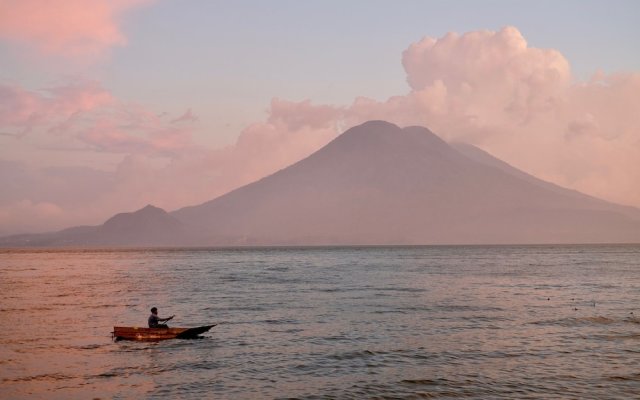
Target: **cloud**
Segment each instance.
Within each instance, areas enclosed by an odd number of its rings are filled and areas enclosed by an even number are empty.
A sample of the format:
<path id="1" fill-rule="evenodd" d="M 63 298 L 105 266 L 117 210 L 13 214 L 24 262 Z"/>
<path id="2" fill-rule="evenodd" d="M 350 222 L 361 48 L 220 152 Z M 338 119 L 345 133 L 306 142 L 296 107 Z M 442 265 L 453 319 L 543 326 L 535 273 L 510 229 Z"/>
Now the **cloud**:
<path id="1" fill-rule="evenodd" d="M 114 213 L 137 208 L 141 204 L 154 203 L 174 207 L 178 200 L 186 201 L 184 195 L 173 195 L 182 189 L 191 190 L 204 182 L 178 175 L 187 172 L 184 168 L 173 169 L 166 165 L 173 159 L 183 158 L 190 159 L 189 153 L 200 154 L 205 152 L 193 143 L 192 136 L 195 120 L 183 118 L 180 123 L 172 123 L 168 114 L 158 115 L 138 104 L 122 102 L 95 81 L 81 81 L 72 84 L 35 91 L 13 85 L 0 85 L 0 163 L 0 197 L 0 235 L 19 232 L 59 229 L 75 224 L 99 224 Z M 106 157 L 119 165 L 119 170 L 108 172 L 76 166 L 78 158 L 93 159 Z M 57 158 L 68 156 L 67 167 L 45 167 L 52 154 Z M 15 154 L 28 154 L 31 164 L 19 160 Z"/>
<path id="2" fill-rule="evenodd" d="M 17 86 L 0 85 L 0 129 L 5 135 L 20 138 L 28 136 L 31 141 L 43 147 L 59 147 L 61 143 L 68 148 L 117 154 L 142 153 L 160 156 L 169 156 L 193 145 L 191 139 L 191 127 L 196 118 L 187 119 L 184 115 L 190 115 L 189 111 L 183 114 L 181 123 L 177 124 L 166 121 L 165 116 L 159 116 L 140 105 L 119 100 L 95 81 L 81 81 L 69 85 L 33 91 Z"/>
<path id="3" fill-rule="evenodd" d="M 501 115 L 501 122 L 507 120 L 512 124 L 526 124 L 535 112 L 549 110 L 555 106 L 571 78 L 568 62 L 558 51 L 530 48 L 518 30 L 512 27 L 507 27 L 498 32 L 482 31 L 467 33 L 461 36 L 451 33 L 438 40 L 428 38 L 411 45 L 403 54 L 403 64 L 407 73 L 407 79 L 417 99 L 425 100 L 423 108 L 431 114 L 452 116 L 457 120 L 465 120 L 472 124 L 491 124 L 495 115 Z"/>
<path id="4" fill-rule="evenodd" d="M 127 41 L 119 26 L 120 17 L 127 11 L 150 2 L 146 0 L 69 0 L 59 1 L 37 0 L 0 0 L 0 39 L 29 46 L 46 55 L 60 55 L 71 58 L 95 58 L 112 46 L 125 45 Z"/>
<path id="5" fill-rule="evenodd" d="M 539 177 L 615 202 L 640 206 L 640 113 L 640 73 L 616 73 L 608 76 L 599 71 L 588 82 L 578 82 L 572 75 L 568 61 L 556 50 L 530 47 L 519 31 L 511 26 L 498 31 L 476 31 L 461 35 L 450 33 L 440 38 L 425 38 L 409 46 L 403 54 L 402 60 L 410 90 L 407 94 L 393 97 L 381 102 L 359 97 L 345 112 L 346 125 L 352 125 L 370 119 L 386 119 L 401 125 L 419 124 L 427 126 L 448 140 L 469 142 L 484 148 L 493 154 Z"/>
<path id="6" fill-rule="evenodd" d="M 419 123 L 428 125 L 442 134 L 452 137 L 476 136 L 479 131 L 510 131 L 526 125 L 543 113 L 552 111 L 563 102 L 566 91 L 571 84 L 571 75 L 568 61 L 556 50 L 531 48 L 516 28 L 507 27 L 497 32 L 487 31 L 468 32 L 462 35 L 450 33 L 438 39 L 428 37 L 410 45 L 403 53 L 402 62 L 407 74 L 407 81 L 411 89 L 408 94 L 391 98 L 385 102 L 375 104 L 365 99 L 357 99 L 353 106 L 361 114 L 369 114 L 366 109 L 373 108 L 402 124 Z"/>
<path id="7" fill-rule="evenodd" d="M 4 132 L 17 136 L 24 136 L 43 126 L 50 132 L 62 131 L 74 118 L 83 113 L 113 103 L 114 99 L 108 92 L 103 89 L 95 82 L 81 82 L 69 86 L 52 88 L 39 92 L 30 91 L 24 88 L 13 85 L 0 85 L 0 126 Z"/>
<path id="8" fill-rule="evenodd" d="M 190 122 L 196 122 L 200 119 L 194 114 L 193 115 L 191 108 L 189 108 L 184 114 L 177 118 L 172 120 L 171 123 L 173 124 L 177 123 Z"/>
<path id="9" fill-rule="evenodd" d="M 272 99 L 267 121 L 253 124 L 243 130 L 232 150 L 235 168 L 242 164 L 243 176 L 255 179 L 262 177 L 267 173 L 283 168 L 309 155 L 335 137 L 338 132 L 338 123 L 343 112 L 341 108 L 325 105 L 314 105 L 308 100 L 300 102 L 291 102 L 279 99 Z"/>

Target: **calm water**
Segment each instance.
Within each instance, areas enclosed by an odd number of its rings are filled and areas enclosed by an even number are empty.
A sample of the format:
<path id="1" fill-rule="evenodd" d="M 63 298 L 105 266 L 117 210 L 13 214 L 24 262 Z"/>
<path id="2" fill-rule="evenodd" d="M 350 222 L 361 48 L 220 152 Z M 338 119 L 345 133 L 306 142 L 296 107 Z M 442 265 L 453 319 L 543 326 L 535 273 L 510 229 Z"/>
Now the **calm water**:
<path id="1" fill-rule="evenodd" d="M 458 247 L 192 250 L 0 251 L 0 398 L 217 398 L 240 399 L 267 398 L 540 398 L 619 399 L 640 398 L 640 246 L 532 246 L 524 247 Z M 173 340 L 154 343 L 112 342 L 110 335 L 113 325 L 145 325 L 150 306 L 157 305 L 161 316 L 176 315 L 173 326 L 195 326 L 216 322 L 221 323 L 200 340 Z"/>

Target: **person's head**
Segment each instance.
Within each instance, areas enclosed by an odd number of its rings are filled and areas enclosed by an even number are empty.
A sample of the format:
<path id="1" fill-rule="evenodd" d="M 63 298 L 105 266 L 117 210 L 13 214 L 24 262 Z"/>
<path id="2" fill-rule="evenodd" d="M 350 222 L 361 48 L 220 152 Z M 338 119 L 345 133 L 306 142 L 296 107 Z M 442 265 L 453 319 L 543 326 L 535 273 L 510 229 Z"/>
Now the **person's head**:
<path id="1" fill-rule="evenodd" d="M 150 311 L 151 311 L 152 314 L 157 314 L 157 309 L 156 307 L 152 307 Z"/>

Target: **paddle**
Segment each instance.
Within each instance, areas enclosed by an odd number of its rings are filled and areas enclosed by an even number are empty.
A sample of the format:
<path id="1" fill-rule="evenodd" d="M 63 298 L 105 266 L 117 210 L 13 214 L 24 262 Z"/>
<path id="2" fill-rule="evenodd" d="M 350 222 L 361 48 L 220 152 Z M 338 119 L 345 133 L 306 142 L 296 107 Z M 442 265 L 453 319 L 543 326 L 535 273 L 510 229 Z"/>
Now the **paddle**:
<path id="1" fill-rule="evenodd" d="M 167 318 L 161 319 L 158 320 L 161 322 L 167 322 L 171 320 L 176 316 L 174 315 L 171 316 Z"/>

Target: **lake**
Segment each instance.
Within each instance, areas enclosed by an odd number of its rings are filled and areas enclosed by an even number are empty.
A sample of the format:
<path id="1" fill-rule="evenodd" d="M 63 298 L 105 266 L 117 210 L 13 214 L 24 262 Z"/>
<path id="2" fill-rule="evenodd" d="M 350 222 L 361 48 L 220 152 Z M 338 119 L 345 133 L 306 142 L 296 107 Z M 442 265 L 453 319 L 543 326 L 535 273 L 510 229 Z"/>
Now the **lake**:
<path id="1" fill-rule="evenodd" d="M 303 399 L 422 398 L 534 399 L 543 398 L 620 399 L 640 398 L 640 245 L 577 245 L 573 246 L 477 246 L 190 249 L 0 250 L 0 380 L 0 398 L 70 399 L 75 398 L 215 398 L 220 399 L 295 398 Z M 170 325 L 187 327 L 218 323 L 203 339 L 150 342 L 111 341 L 113 326 L 145 326 L 151 306 L 158 307 L 160 316 L 177 315 Z"/>

